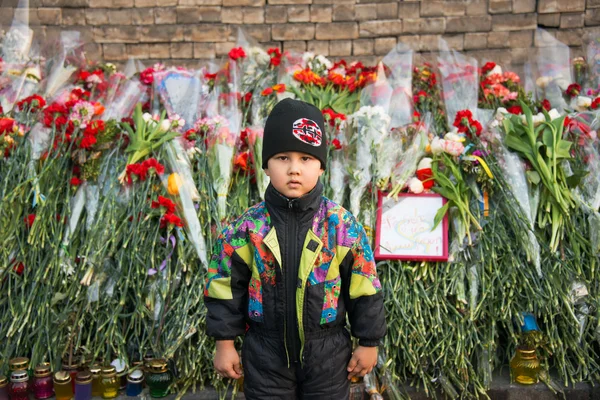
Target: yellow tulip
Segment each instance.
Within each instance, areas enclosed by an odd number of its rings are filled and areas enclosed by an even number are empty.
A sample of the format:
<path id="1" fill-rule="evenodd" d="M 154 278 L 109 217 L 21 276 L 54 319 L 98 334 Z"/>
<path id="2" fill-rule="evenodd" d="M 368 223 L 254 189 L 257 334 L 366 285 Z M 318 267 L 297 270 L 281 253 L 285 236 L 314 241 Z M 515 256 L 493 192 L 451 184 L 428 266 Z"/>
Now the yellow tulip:
<path id="1" fill-rule="evenodd" d="M 167 185 L 167 190 L 170 195 L 178 195 L 179 193 L 179 189 L 182 184 L 182 181 L 180 176 L 176 173 L 173 173 L 169 175 Z"/>

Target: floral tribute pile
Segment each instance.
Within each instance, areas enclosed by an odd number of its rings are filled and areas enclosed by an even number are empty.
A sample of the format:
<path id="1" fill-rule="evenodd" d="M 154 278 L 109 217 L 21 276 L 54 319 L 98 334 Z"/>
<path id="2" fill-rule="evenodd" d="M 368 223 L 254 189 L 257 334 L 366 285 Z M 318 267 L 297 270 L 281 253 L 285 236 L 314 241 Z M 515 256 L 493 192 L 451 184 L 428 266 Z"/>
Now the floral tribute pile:
<path id="1" fill-rule="evenodd" d="M 210 247 L 225 223 L 261 199 L 269 180 L 260 168 L 265 117 L 277 102 L 289 96 L 313 103 L 323 110 L 330 153 L 323 180 L 327 196 L 354 212 L 374 238 L 377 195 L 438 193 L 448 200 L 435 219 L 450 218 L 450 258 L 447 263 L 383 261 L 378 266 L 384 288 L 389 331 L 380 349 L 381 362 L 371 380 L 392 398 L 400 398 L 402 385 L 410 382 L 433 397 L 438 389 L 450 396 L 477 397 L 489 388 L 493 371 L 506 366 L 520 340 L 524 312 L 535 315 L 541 332 L 534 344 L 542 361 L 541 379 L 555 390 L 560 390 L 546 372 L 552 368 L 566 384 L 600 380 L 599 260 L 600 240 L 599 75 L 581 59 L 560 66 L 539 56 L 522 77 L 491 61 L 484 64 L 449 50 L 441 51 L 437 60 L 417 65 L 409 48 L 398 46 L 377 66 L 332 61 L 321 55 L 281 52 L 279 48 L 263 49 L 242 34 L 225 60 L 196 70 L 130 62 L 122 72 L 110 64 L 85 60 L 77 35 L 66 31 L 54 58 L 44 58 L 30 46 L 31 32 L 17 23 L 3 37 L 0 66 L 0 314 L 1 360 L 27 354 L 34 365 L 44 360 L 58 366 L 62 357 L 81 354 L 85 360 L 123 358 L 129 366 L 150 353 L 170 360 L 177 392 L 212 384 L 224 393 L 230 383 L 219 380 L 212 368 L 213 343 L 204 333 L 205 312 L 201 295 Z M 600 51 L 591 43 L 588 58 L 593 63 Z M 525 80 L 533 85 L 533 91 L 525 91 Z M 0 362 L 0 372 L 6 373 L 7 364 Z"/>

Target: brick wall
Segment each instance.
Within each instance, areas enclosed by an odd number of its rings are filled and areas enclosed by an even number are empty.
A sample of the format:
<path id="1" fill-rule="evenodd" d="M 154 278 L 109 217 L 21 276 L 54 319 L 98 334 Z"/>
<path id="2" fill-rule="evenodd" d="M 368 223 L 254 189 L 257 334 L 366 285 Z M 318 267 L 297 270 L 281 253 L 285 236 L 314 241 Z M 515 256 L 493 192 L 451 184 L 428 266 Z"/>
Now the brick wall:
<path id="1" fill-rule="evenodd" d="M 548 30 L 573 49 L 576 56 L 582 53 L 582 36 L 600 23 L 600 0 L 407 0 L 401 1 L 379 0 L 30 0 L 30 23 L 40 41 L 52 41 L 61 30 L 79 30 L 87 44 L 86 49 L 90 58 L 122 63 L 131 55 L 148 63 L 160 60 L 172 65 L 199 66 L 209 59 L 225 55 L 235 44 L 238 26 L 265 46 L 278 46 L 283 49 L 306 50 L 336 58 L 359 59 L 375 63 L 399 42 L 405 42 L 421 54 L 436 51 L 439 37 L 446 39 L 451 47 L 481 59 L 493 59 L 503 63 L 517 65 L 525 61 L 534 43 L 534 30 L 539 26 Z M 3 0 L 0 21 L 5 29 L 10 22 L 17 0 Z"/>

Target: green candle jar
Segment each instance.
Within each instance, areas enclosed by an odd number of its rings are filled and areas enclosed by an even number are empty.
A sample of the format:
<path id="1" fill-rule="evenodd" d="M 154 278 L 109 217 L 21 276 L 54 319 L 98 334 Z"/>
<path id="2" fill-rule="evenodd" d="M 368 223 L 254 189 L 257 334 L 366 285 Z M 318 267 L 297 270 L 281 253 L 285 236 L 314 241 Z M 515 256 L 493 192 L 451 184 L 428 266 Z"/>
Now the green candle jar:
<path id="1" fill-rule="evenodd" d="M 148 363 L 146 381 L 149 388 L 151 397 L 156 398 L 161 398 L 167 396 L 169 393 L 169 388 L 172 382 L 172 376 L 167 368 L 167 362 L 163 359 L 154 359 Z"/>

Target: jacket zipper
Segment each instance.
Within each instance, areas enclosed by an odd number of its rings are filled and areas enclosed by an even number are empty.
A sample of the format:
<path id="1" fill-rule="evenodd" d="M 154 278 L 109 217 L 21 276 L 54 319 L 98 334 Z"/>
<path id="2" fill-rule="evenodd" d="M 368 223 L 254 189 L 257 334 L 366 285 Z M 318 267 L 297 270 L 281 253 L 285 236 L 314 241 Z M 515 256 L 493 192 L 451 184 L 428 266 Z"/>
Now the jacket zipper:
<path id="1" fill-rule="evenodd" d="M 292 307 L 295 303 L 295 295 L 297 283 L 297 275 L 290 274 L 291 264 L 296 259 L 297 247 L 297 237 L 296 221 L 293 214 L 293 200 L 289 200 L 288 204 L 289 216 L 287 242 L 286 244 L 290 250 L 287 260 L 288 270 L 285 279 L 289 280 L 285 286 L 286 290 L 286 325 L 285 323 L 286 330 L 285 334 L 287 342 L 287 324 L 291 324 L 291 329 L 297 329 L 294 323 L 296 318 L 296 307 Z M 296 358 L 298 353 L 297 349 L 297 345 L 293 340 L 290 346 L 294 358 Z M 286 344 L 286 351 L 287 349 L 287 343 Z"/>

